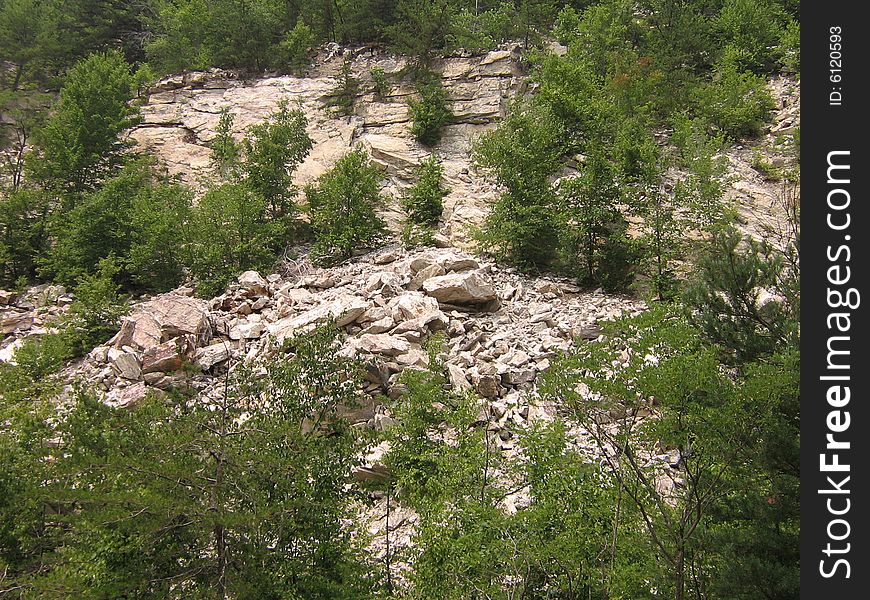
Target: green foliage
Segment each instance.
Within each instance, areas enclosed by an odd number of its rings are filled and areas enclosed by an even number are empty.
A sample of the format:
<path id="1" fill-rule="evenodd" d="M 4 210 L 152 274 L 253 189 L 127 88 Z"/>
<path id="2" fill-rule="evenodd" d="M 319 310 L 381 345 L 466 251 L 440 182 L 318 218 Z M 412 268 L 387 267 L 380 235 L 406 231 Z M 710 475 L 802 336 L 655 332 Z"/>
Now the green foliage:
<path id="1" fill-rule="evenodd" d="M 630 504 L 638 511 L 665 578 L 661 582 L 670 597 L 688 598 L 698 586 L 706 586 L 713 572 L 708 570 L 716 549 L 704 543 L 713 512 L 711 504 L 724 501 L 730 492 L 727 482 L 754 453 L 749 440 L 759 439 L 761 415 L 721 370 L 714 349 L 702 343 L 698 332 L 664 306 L 632 319 L 623 319 L 608 328 L 606 341 L 582 346 L 551 369 L 544 384 L 544 397 L 562 401 L 604 454 L 606 468 Z M 674 450 L 673 464 L 657 466 L 642 457 L 656 445 Z M 638 418 L 645 412 L 655 413 L 655 419 Z"/>
<path id="2" fill-rule="evenodd" d="M 97 345 L 106 341 L 118 330 L 122 318 L 129 310 L 129 306 L 121 297 L 121 287 L 114 281 L 120 269 L 112 255 L 99 260 L 96 273 L 81 275 L 74 290 L 74 300 L 61 324 L 61 331 L 67 345 L 73 355 L 80 355 L 89 351 Z"/>
<path id="3" fill-rule="evenodd" d="M 740 70 L 737 65 L 735 57 L 727 55 L 717 64 L 715 75 L 712 81 L 700 85 L 692 92 L 692 98 L 698 112 L 722 134 L 731 140 L 743 137 L 754 137 L 760 135 L 763 126 L 770 118 L 771 112 L 775 108 L 773 100 L 762 77 Z"/>
<path id="4" fill-rule="evenodd" d="M 408 102 L 412 124 L 411 132 L 417 140 L 427 146 L 434 146 L 440 140 L 442 127 L 452 120 L 453 114 L 449 106 L 449 97 L 439 78 L 433 75 L 423 79 L 416 84 L 415 89 L 419 99 L 411 98 Z"/>
<path id="5" fill-rule="evenodd" d="M 269 221 L 269 211 L 266 201 L 245 183 L 226 183 L 213 188 L 207 192 L 192 212 L 189 254 L 189 266 L 191 273 L 197 280 L 197 294 L 208 297 L 221 292 L 230 280 L 241 272 L 251 269 L 268 269 L 275 260 L 275 251 L 279 243 L 281 231 L 277 237 L 275 224 Z"/>
<path id="6" fill-rule="evenodd" d="M 495 7 L 477 13 L 464 7 L 454 15 L 450 34 L 447 40 L 448 47 L 453 48 L 470 50 L 479 52 L 492 49 L 502 43 L 518 38 L 520 33 L 517 23 L 517 14 L 513 3 L 507 2 L 498 2 Z"/>
<path id="7" fill-rule="evenodd" d="M 10 87 L 13 92 L 30 79 L 39 79 L 52 57 L 53 51 L 59 41 L 57 32 L 58 16 L 52 3 L 36 0 L 6 0 L 0 7 L 0 46 L 3 50 L 4 57 L 15 65 L 13 80 Z"/>
<path id="8" fill-rule="evenodd" d="M 380 101 L 384 101 L 390 93 L 392 86 L 386 73 L 381 67 L 373 67 L 370 72 L 373 84 L 373 90 L 375 98 Z"/>
<path id="9" fill-rule="evenodd" d="M 147 193 L 134 195 L 130 213 L 129 249 L 122 258 L 123 267 L 129 276 L 133 288 L 159 292 L 173 289 L 185 280 L 185 265 L 190 262 L 186 246 L 189 235 L 193 193 L 181 184 L 159 181 L 152 185 Z"/>
<path id="10" fill-rule="evenodd" d="M 294 28 L 288 31 L 279 45 L 280 55 L 280 62 L 278 66 L 286 68 L 292 73 L 302 73 L 309 65 L 309 55 L 316 42 L 315 32 L 307 25 L 303 19 L 299 17 Z"/>
<path id="11" fill-rule="evenodd" d="M 353 112 L 357 96 L 360 91 L 360 85 L 359 80 L 353 75 L 351 59 L 347 58 L 343 63 L 338 78 L 338 82 L 335 88 L 331 91 L 327 105 L 331 107 L 337 116 L 350 116 Z"/>
<path id="12" fill-rule="evenodd" d="M 727 357 L 742 363 L 775 353 L 777 349 L 795 344 L 799 334 L 799 294 L 796 283 L 798 279 L 797 267 L 788 255 L 766 243 L 744 237 L 732 227 L 715 234 L 709 252 L 698 261 L 696 275 L 686 293 L 686 303 L 694 309 L 690 317 L 711 341 L 724 347 Z M 762 293 L 772 294 L 763 305 L 759 300 Z"/>
<path id="13" fill-rule="evenodd" d="M 216 64 L 256 71 L 261 71 L 272 63 L 271 49 L 280 36 L 284 3 L 279 0 L 215 0 L 208 3 L 208 21 L 205 30 L 205 41 L 209 49 L 209 55 Z"/>
<path id="14" fill-rule="evenodd" d="M 31 166 L 34 177 L 48 187 L 77 193 L 91 190 L 124 160 L 123 151 L 128 144 L 120 139 L 120 133 L 136 122 L 137 109 L 129 104 L 133 82 L 129 67 L 119 52 L 109 52 L 92 55 L 76 64 L 67 77 L 54 111 L 38 134 Z"/>
<path id="15" fill-rule="evenodd" d="M 145 52 L 150 64 L 161 74 L 180 72 L 186 69 L 201 69 L 213 65 L 211 51 L 206 41 L 206 33 L 209 23 L 209 8 L 207 0 L 191 0 L 171 1 L 157 3 L 154 19 L 150 26 L 156 35 L 145 45 Z"/>
<path id="16" fill-rule="evenodd" d="M 59 424 L 57 433 L 63 447 L 52 451 L 53 478 L 46 478 L 37 456 L 21 447 L 27 430 L 17 427 L 15 437 L 0 432 L 0 451 L 16 460 L 4 464 L 0 484 L 14 493 L 0 500 L 4 518 L 8 508 L 44 508 L 43 498 L 61 510 L 43 511 L 41 528 L 28 532 L 30 511 L 23 511 L 17 528 L 0 533 L 4 559 L 12 565 L 11 579 L 35 597 L 58 598 L 72 593 L 86 597 L 206 597 L 350 599 L 369 597 L 369 578 L 358 559 L 359 551 L 343 525 L 349 515 L 344 487 L 360 446 L 347 422 L 338 415 L 356 401 L 359 369 L 355 363 L 335 357 L 338 330 L 321 328 L 308 336 L 292 339 L 274 358 L 236 371 L 227 380 L 222 394 L 214 398 L 148 397 L 133 410 L 108 407 L 84 389 Z M 29 466 L 44 479 L 28 477 L 13 486 L 11 476 Z M 44 553 L 23 552 L 40 532 Z M 52 542 L 63 550 L 52 552 Z"/>
<path id="17" fill-rule="evenodd" d="M 782 54 L 781 63 L 784 71 L 795 75 L 799 80 L 800 74 L 800 22 L 790 20 L 783 32 L 780 45 Z"/>
<path id="18" fill-rule="evenodd" d="M 38 257 L 45 251 L 48 239 L 48 218 L 50 203 L 49 197 L 39 190 L 23 189 L 0 196 L 0 285 L 9 286 L 21 279 L 31 280 L 35 277 Z"/>
<path id="19" fill-rule="evenodd" d="M 395 11 L 396 23 L 386 27 L 386 34 L 396 52 L 413 57 L 418 68 L 426 68 L 431 61 L 432 52 L 444 48 L 451 30 L 455 8 L 450 0 L 398 0 Z"/>
<path id="20" fill-rule="evenodd" d="M 296 189 L 292 182 L 293 173 L 307 156 L 312 148 L 313 143 L 306 131 L 307 119 L 301 108 L 291 110 L 288 101 L 280 101 L 277 111 L 271 114 L 266 121 L 251 126 L 244 142 L 245 159 L 243 167 L 247 185 L 268 203 L 270 217 L 277 221 L 286 220 L 295 215 L 296 209 L 294 202 L 296 195 Z"/>
<path id="21" fill-rule="evenodd" d="M 318 260 L 328 263 L 348 258 L 359 249 L 371 247 L 382 239 L 386 225 L 374 210 L 384 202 L 379 190 L 383 174 L 380 168 L 371 162 L 367 152 L 361 148 L 357 148 L 342 156 L 331 170 L 321 176 L 316 183 L 305 187 L 305 193 L 308 200 L 315 240 L 311 251 Z"/>
<path id="22" fill-rule="evenodd" d="M 633 274 L 634 250 L 627 234 L 627 222 L 618 206 L 621 200 L 621 195 L 617 187 L 617 173 L 613 164 L 598 151 L 586 157 L 578 177 L 562 180 L 557 188 L 562 220 L 560 247 L 566 269 L 587 285 L 601 285 L 610 290 L 624 289 L 631 281 Z"/>
<path id="23" fill-rule="evenodd" d="M 227 109 L 223 109 L 212 141 L 209 145 L 211 150 L 211 165 L 221 178 L 233 180 L 238 178 L 241 165 L 241 146 L 236 140 L 232 133 L 234 117 Z"/>
<path id="24" fill-rule="evenodd" d="M 437 226 L 443 211 L 443 199 L 449 192 L 443 185 L 443 168 L 437 156 L 433 154 L 422 163 L 415 173 L 416 182 L 406 191 L 401 203 L 409 221 L 414 224 L 430 227 Z"/>
<path id="25" fill-rule="evenodd" d="M 490 180 L 503 187 L 505 191 L 493 207 L 479 235 L 483 248 L 503 259 L 527 269 L 546 267 L 555 258 L 558 235 L 558 225 L 554 210 L 555 196 L 548 179 L 560 165 L 563 145 L 559 124 L 550 111 L 532 105 L 523 106 L 517 105 L 496 130 L 483 134 L 476 143 L 474 150 L 474 161 Z"/>
<path id="26" fill-rule="evenodd" d="M 141 161 L 128 164 L 96 191 L 83 196 L 71 211 L 55 213 L 52 231 L 54 242 L 41 264 L 41 272 L 67 285 L 74 285 L 83 275 L 96 273 L 100 260 L 111 256 L 116 257 L 122 281 L 126 287 L 158 291 L 164 291 L 178 285 L 183 277 L 185 232 L 189 218 L 192 195 L 186 188 L 158 178 L 148 163 Z"/>
<path id="27" fill-rule="evenodd" d="M 722 38 L 726 53 L 734 54 L 736 64 L 739 69 L 761 74 L 770 72 L 778 65 L 781 39 L 783 34 L 784 15 L 779 5 L 772 0 L 726 0 L 715 21 L 715 28 Z"/>
<path id="28" fill-rule="evenodd" d="M 390 450 L 383 459 L 393 475 L 402 503 L 428 516 L 437 513 L 444 505 L 460 498 L 481 498 L 487 484 L 484 472 L 486 460 L 481 432 L 469 429 L 477 416 L 477 404 L 472 397 L 454 394 L 444 390 L 443 364 L 437 356 L 437 341 L 430 348 L 429 368 L 425 370 L 409 369 L 403 372 L 402 383 L 408 390 L 392 407 L 397 423 L 385 433 L 390 443 Z M 456 444 L 446 443 L 444 428 L 458 437 Z"/>

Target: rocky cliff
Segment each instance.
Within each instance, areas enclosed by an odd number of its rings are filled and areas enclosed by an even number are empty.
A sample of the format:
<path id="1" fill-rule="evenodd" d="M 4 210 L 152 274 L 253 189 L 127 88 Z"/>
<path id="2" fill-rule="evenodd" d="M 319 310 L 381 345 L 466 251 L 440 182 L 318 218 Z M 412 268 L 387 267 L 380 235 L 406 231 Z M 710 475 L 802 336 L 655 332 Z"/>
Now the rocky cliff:
<path id="1" fill-rule="evenodd" d="M 414 170 L 433 150 L 443 161 L 445 182 L 451 191 L 447 197 L 441 233 L 454 245 L 466 246 L 468 239 L 467 225 L 481 223 L 488 203 L 496 197 L 493 188 L 473 173 L 470 157 L 471 143 L 482 131 L 504 117 L 508 102 L 525 88 L 526 82 L 517 52 L 505 49 L 491 52 L 483 56 L 446 58 L 436 65 L 451 100 L 455 120 L 444 128 L 442 139 L 434 150 L 423 147 L 411 136 L 407 100 L 414 90 L 398 74 L 406 65 L 405 59 L 382 53 L 334 49 L 319 56 L 307 77 L 284 76 L 247 80 L 225 71 L 197 72 L 164 79 L 156 85 L 142 109 L 143 123 L 130 134 L 141 146 L 154 152 L 172 173 L 195 186 L 210 175 L 208 143 L 213 139 L 222 109 L 233 114 L 235 132 L 240 138 L 246 128 L 268 116 L 283 99 L 302 107 L 308 119 L 308 131 L 315 144 L 312 152 L 296 173 L 296 182 L 300 185 L 313 181 L 356 144 L 361 144 L 386 171 L 385 192 L 396 199 L 411 182 Z M 351 61 L 353 75 L 361 82 L 361 92 L 351 116 L 337 116 L 328 104 L 339 84 L 339 71 L 346 58 Z M 394 84 L 384 98 L 374 96 L 371 69 L 382 68 Z M 396 230 L 402 218 L 397 202 L 387 207 L 384 218 Z"/>

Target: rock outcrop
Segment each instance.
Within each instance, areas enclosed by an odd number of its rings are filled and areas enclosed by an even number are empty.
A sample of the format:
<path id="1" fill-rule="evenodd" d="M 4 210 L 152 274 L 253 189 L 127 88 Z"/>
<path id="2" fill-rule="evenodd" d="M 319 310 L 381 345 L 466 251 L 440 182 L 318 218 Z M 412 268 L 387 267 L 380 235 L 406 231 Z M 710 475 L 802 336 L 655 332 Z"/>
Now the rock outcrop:
<path id="1" fill-rule="evenodd" d="M 441 72 L 455 118 L 444 128 L 441 142 L 433 149 L 425 148 L 412 138 L 407 100 L 414 92 L 411 83 L 399 75 L 407 60 L 394 56 L 346 49 L 342 52 L 318 57 L 316 65 L 306 77 L 280 76 L 250 80 L 240 79 L 237 73 L 217 70 L 190 73 L 164 79 L 155 86 L 142 109 L 143 121 L 130 135 L 141 146 L 154 152 L 171 174 L 181 176 L 185 182 L 197 188 L 210 172 L 209 143 L 214 137 L 222 109 L 234 115 L 234 134 L 241 137 L 249 126 L 266 118 L 283 99 L 303 109 L 309 121 L 308 131 L 314 142 L 312 152 L 296 172 L 296 183 L 301 186 L 316 179 L 353 146 L 360 143 L 386 171 L 385 193 L 397 198 L 411 182 L 414 171 L 433 150 L 441 159 L 450 193 L 447 197 L 441 234 L 457 246 L 468 243 L 467 225 L 479 225 L 485 213 L 486 205 L 496 197 L 496 189 L 473 174 L 470 157 L 472 139 L 503 117 L 509 100 L 524 89 L 526 80 L 519 62 L 519 53 L 509 49 L 494 51 L 483 56 L 443 58 L 433 67 Z M 346 57 L 350 57 L 353 75 L 363 83 L 352 116 L 336 117 L 328 103 L 339 82 L 339 70 Z M 386 97 L 376 99 L 372 91 L 371 69 L 380 67 L 394 82 Z M 385 207 L 383 217 L 394 230 L 400 229 L 402 213 L 397 201 Z"/>

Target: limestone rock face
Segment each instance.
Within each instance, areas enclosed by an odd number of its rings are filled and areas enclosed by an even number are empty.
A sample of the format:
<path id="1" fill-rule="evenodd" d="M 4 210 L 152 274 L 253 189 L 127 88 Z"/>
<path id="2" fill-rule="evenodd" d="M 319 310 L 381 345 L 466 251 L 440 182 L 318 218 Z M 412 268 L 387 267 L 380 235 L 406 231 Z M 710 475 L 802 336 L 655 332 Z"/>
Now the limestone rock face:
<path id="1" fill-rule="evenodd" d="M 302 186 L 315 180 L 356 144 L 361 144 L 387 173 L 385 192 L 396 199 L 413 180 L 414 171 L 431 152 L 416 141 L 410 132 L 411 121 L 407 102 L 414 89 L 398 77 L 388 97 L 376 101 L 370 91 L 371 69 L 376 67 L 393 77 L 405 66 L 407 59 L 384 53 L 371 54 L 347 49 L 341 55 L 324 53 L 314 58 L 314 66 L 305 77 L 286 76 L 246 79 L 231 71 L 213 70 L 169 77 L 156 84 L 142 109 L 143 121 L 130 135 L 140 146 L 153 152 L 173 175 L 178 175 L 196 188 L 204 175 L 211 175 L 209 142 L 214 138 L 222 109 L 228 109 L 234 118 L 234 135 L 241 138 L 249 126 L 263 120 L 284 100 L 301 107 L 309 121 L 308 132 L 314 142 L 312 151 L 295 173 L 295 185 Z M 446 199 L 442 232 L 451 243 L 468 244 L 467 224 L 480 224 L 486 202 L 498 196 L 493 186 L 474 175 L 470 160 L 471 139 L 503 118 L 509 101 L 527 84 L 517 51 L 505 48 L 482 56 L 442 58 L 433 67 L 442 73 L 442 82 L 451 100 L 454 119 L 445 129 L 437 147 L 450 193 Z M 350 59 L 352 72 L 363 84 L 352 115 L 336 119 L 326 104 L 337 84 L 340 68 L 346 57 Z M 401 230 L 403 216 L 397 200 L 384 207 L 382 216 L 395 231 Z"/>

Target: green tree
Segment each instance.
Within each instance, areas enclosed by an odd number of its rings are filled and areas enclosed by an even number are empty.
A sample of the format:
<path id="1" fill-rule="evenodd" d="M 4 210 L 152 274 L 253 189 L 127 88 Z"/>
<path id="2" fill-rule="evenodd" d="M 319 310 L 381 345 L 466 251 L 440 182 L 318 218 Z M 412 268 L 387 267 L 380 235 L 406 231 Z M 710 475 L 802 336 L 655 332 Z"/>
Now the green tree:
<path id="1" fill-rule="evenodd" d="M 694 88 L 691 93 L 691 99 L 697 113 L 703 117 L 728 139 L 734 140 L 744 137 L 755 137 L 760 135 L 763 125 L 769 120 L 775 105 L 763 77 L 741 70 L 737 64 L 739 57 L 726 50 L 725 56 L 716 64 L 713 79 Z"/>
<path id="2" fill-rule="evenodd" d="M 0 284 L 7 286 L 14 285 L 21 280 L 29 281 L 34 279 L 37 273 L 38 258 L 46 251 L 48 243 L 48 217 L 51 204 L 49 196 L 38 189 L 22 189 L 0 196 Z"/>
<path id="3" fill-rule="evenodd" d="M 433 52 L 445 48 L 450 33 L 455 9 L 451 0 L 399 0 L 395 12 L 396 23 L 386 28 L 386 33 L 396 51 L 413 58 L 418 68 L 426 68 L 431 61 Z"/>
<path id="4" fill-rule="evenodd" d="M 294 172 L 310 152 L 313 143 L 306 130 L 308 120 L 301 108 L 290 109 L 288 101 L 284 100 L 280 102 L 277 110 L 264 122 L 251 126 L 243 143 L 245 157 L 243 168 L 247 185 L 267 202 L 270 217 L 277 221 L 286 221 L 295 215 L 297 209 L 294 203 L 297 191 L 292 182 Z"/>
<path id="5" fill-rule="evenodd" d="M 663 586 L 666 594 L 679 600 L 703 593 L 709 586 L 716 549 L 705 542 L 715 512 L 712 505 L 725 500 L 732 490 L 728 483 L 754 453 L 753 443 L 761 434 L 760 414 L 721 369 L 715 349 L 702 343 L 698 332 L 664 306 L 632 319 L 624 319 L 608 327 L 607 341 L 581 346 L 551 371 L 544 387 L 544 397 L 565 403 L 580 426 L 587 430 L 600 452 L 608 472 L 640 517 L 639 523 L 650 537 L 663 577 L 655 586 Z M 656 446 L 671 450 L 672 463 L 662 465 L 646 459 Z M 645 413 L 655 414 L 655 418 L 642 418 Z"/>
<path id="6" fill-rule="evenodd" d="M 309 64 L 309 55 L 316 42 L 316 37 L 314 32 L 300 16 L 293 28 L 286 33 L 279 46 L 281 57 L 278 66 L 296 74 L 303 72 Z"/>
<path id="7" fill-rule="evenodd" d="M 354 75 L 352 71 L 352 62 L 350 58 L 346 58 L 342 64 L 336 87 L 331 91 L 327 104 L 333 110 L 336 115 L 343 116 L 350 116 L 353 112 L 357 97 L 360 92 L 360 84 L 358 79 Z"/>
<path id="8" fill-rule="evenodd" d="M 223 178 L 233 180 L 238 178 L 241 165 L 241 146 L 236 140 L 232 133 L 234 117 L 227 109 L 223 109 L 215 132 L 215 136 L 210 144 L 211 154 L 211 164 L 219 176 Z"/>
<path id="9" fill-rule="evenodd" d="M 333 168 L 322 176 L 313 184 L 306 186 L 305 192 L 309 205 L 315 241 L 312 252 L 320 261 L 331 262 L 349 258 L 355 251 L 369 247 L 381 240 L 385 232 L 385 224 L 375 211 L 384 201 L 379 189 L 383 176 L 382 170 L 372 163 L 365 149 L 357 148 L 341 157 Z"/>
<path id="10" fill-rule="evenodd" d="M 11 91 L 15 91 L 28 79 L 27 75 L 28 71 L 34 71 L 38 75 L 40 70 L 47 66 L 46 62 L 50 60 L 54 46 L 57 41 L 56 32 L 57 23 L 51 3 L 38 0 L 6 0 L 0 7 L 0 46 L 4 51 L 4 57 L 15 65 Z"/>
<path id="11" fill-rule="evenodd" d="M 226 183 L 213 188 L 207 192 L 193 211 L 191 219 L 189 251 L 189 270 L 197 281 L 197 293 L 203 297 L 218 294 L 234 276 L 247 269 L 268 269 L 275 260 L 281 236 L 276 234 L 275 225 L 269 221 L 268 205 L 262 197 L 244 183 Z"/>
<path id="12" fill-rule="evenodd" d="M 124 150 L 129 144 L 121 139 L 120 134 L 136 122 L 138 111 L 129 102 L 132 98 L 132 78 L 129 67 L 119 52 L 106 52 L 92 55 L 76 64 L 71 70 L 60 93 L 60 99 L 53 112 L 37 135 L 35 152 L 31 159 L 32 170 L 36 180 L 51 188 L 65 192 L 80 193 L 93 189 L 124 161 Z"/>
<path id="13" fill-rule="evenodd" d="M 342 408 L 357 402 L 359 368 L 355 363 L 336 357 L 337 329 L 320 329 L 305 337 L 294 338 L 270 359 L 249 367 L 237 367 L 214 396 L 190 398 L 175 396 L 147 398 L 133 409 L 111 408 L 83 390 L 57 430 L 64 443 L 57 453 L 57 480 L 42 482 L 47 497 L 60 507 L 77 507 L 48 515 L 52 533 L 61 539 L 65 550 L 48 555 L 34 576 L 22 580 L 41 598 L 59 598 L 74 593 L 83 597 L 248 598 L 294 597 L 348 599 L 369 597 L 369 581 L 359 561 L 359 554 L 343 523 L 349 515 L 344 487 L 360 446 L 350 426 L 339 415 Z"/>
<path id="14" fill-rule="evenodd" d="M 411 224 L 433 227 L 437 225 L 443 212 L 443 200 L 449 192 L 443 184 L 443 167 L 437 156 L 432 154 L 419 166 L 415 174 L 416 181 L 406 192 L 401 201 L 402 206 Z"/>
<path id="15" fill-rule="evenodd" d="M 555 207 L 557 198 L 548 179 L 561 164 L 564 144 L 559 122 L 549 110 L 532 105 L 516 105 L 498 129 L 481 135 L 474 148 L 474 161 L 490 180 L 499 185 L 505 190 L 493 207 L 479 235 L 483 248 L 501 258 L 527 269 L 546 268 L 555 259 L 558 243 L 558 226 Z"/>
<path id="16" fill-rule="evenodd" d="M 86 353 L 99 344 L 105 342 L 118 330 L 122 318 L 129 310 L 129 305 L 121 295 L 121 286 L 114 281 L 120 270 L 113 255 L 99 260 L 96 273 L 82 275 L 74 289 L 75 299 L 60 324 L 61 332 L 72 354 L 79 355 Z"/>
<path id="17" fill-rule="evenodd" d="M 735 56 L 738 68 L 760 74 L 771 72 L 779 62 L 780 43 L 784 29 L 785 16 L 780 6 L 772 0 L 751 1 L 743 0 L 726 0 L 715 20 L 714 27 L 722 38 L 724 47 Z"/>
<path id="18" fill-rule="evenodd" d="M 412 123 L 411 132 L 417 140 L 427 146 L 434 146 L 440 140 L 442 127 L 450 122 L 453 116 L 448 104 L 449 97 L 439 78 L 433 74 L 418 81 L 415 88 L 420 100 L 413 98 L 408 101 Z"/>
<path id="19" fill-rule="evenodd" d="M 602 150 L 596 149 L 581 163 L 578 177 L 561 180 L 557 188 L 563 223 L 560 245 L 566 269 L 588 285 L 602 284 L 609 289 L 623 289 L 632 280 L 632 247 L 627 235 L 627 222 L 619 207 L 622 199 L 618 187 L 618 175 L 616 167 L 604 156 Z"/>

